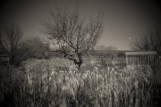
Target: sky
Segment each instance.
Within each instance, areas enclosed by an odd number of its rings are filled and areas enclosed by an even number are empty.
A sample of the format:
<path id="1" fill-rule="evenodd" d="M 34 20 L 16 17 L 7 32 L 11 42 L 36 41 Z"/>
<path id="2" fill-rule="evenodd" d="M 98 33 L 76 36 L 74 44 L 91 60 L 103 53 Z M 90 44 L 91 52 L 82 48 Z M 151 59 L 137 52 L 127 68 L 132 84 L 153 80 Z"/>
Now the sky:
<path id="1" fill-rule="evenodd" d="M 22 27 L 24 35 L 24 39 L 26 38 L 30 38 L 34 36 L 38 36 L 41 38 L 45 37 L 48 34 L 44 33 L 44 28 L 41 23 L 42 21 L 47 20 L 51 8 L 52 10 L 56 3 L 64 3 L 65 5 L 78 4 L 82 12 L 86 15 L 87 15 L 91 12 L 96 13 L 95 11 L 99 9 L 103 12 L 104 16 L 103 21 L 104 25 L 104 29 L 103 33 L 100 38 L 97 45 L 111 46 L 115 46 L 116 47 L 120 50 L 131 50 L 130 42 L 134 40 L 135 38 L 139 38 L 144 31 L 145 33 L 148 26 L 157 27 L 159 30 L 161 27 L 161 13 L 160 4 L 161 4 L 159 0 L 66 0 L 65 4 L 63 0 L 58 0 L 58 2 L 55 0 L 1 0 L 0 3 L 0 21 L 1 25 L 0 26 L 13 22 L 17 23 Z"/>

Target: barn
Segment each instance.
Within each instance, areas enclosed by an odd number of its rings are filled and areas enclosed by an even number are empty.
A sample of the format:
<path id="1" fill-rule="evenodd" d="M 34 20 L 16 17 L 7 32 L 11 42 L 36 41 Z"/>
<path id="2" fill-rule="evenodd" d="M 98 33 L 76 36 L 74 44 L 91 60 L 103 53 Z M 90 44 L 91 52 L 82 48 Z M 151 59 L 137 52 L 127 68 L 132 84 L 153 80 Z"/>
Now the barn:
<path id="1" fill-rule="evenodd" d="M 144 66 L 150 65 L 154 65 L 158 62 L 156 62 L 157 58 L 158 60 L 157 53 L 156 51 L 139 51 L 137 52 L 125 52 L 126 60 L 126 67 L 129 69 L 133 69 L 139 66 L 146 65 Z"/>

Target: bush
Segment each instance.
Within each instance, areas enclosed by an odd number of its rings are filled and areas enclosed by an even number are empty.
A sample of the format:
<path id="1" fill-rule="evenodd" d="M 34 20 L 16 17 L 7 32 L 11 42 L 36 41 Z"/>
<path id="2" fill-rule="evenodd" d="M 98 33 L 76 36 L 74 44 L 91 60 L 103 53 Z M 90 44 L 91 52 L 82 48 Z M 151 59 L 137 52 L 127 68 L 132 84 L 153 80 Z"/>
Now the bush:
<path id="1" fill-rule="evenodd" d="M 28 59 L 34 58 L 37 59 L 49 58 L 49 54 L 47 53 L 49 53 L 48 46 L 41 41 L 38 37 L 34 37 L 33 39 L 29 39 L 22 42 L 19 51 L 20 49 L 19 53 L 19 57 L 18 58 L 20 61 L 20 63 Z"/>

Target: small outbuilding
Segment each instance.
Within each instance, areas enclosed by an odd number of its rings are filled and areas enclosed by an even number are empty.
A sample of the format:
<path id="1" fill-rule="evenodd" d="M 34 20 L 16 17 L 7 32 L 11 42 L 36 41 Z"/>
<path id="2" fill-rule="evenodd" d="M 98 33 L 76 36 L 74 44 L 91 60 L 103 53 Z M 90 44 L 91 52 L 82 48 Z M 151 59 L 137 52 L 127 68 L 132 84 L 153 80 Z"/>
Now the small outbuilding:
<path id="1" fill-rule="evenodd" d="M 137 52 L 125 52 L 126 60 L 126 65 L 128 69 L 133 69 L 138 66 L 143 65 L 155 65 L 156 63 L 157 56 L 157 52 L 155 51 L 139 51 Z"/>
<path id="2" fill-rule="evenodd" d="M 0 81 L 9 77 L 9 56 L 6 54 L 4 54 L 0 53 Z"/>

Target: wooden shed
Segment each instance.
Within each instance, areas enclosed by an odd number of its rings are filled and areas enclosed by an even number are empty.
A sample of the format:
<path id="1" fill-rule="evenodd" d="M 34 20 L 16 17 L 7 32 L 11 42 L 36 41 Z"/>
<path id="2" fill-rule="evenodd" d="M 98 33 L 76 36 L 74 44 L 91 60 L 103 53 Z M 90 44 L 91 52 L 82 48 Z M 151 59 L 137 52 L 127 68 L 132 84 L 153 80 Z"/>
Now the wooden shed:
<path id="1" fill-rule="evenodd" d="M 132 69 L 138 66 L 143 65 L 153 65 L 157 62 L 155 62 L 157 58 L 157 52 L 155 51 L 140 51 L 136 52 L 125 52 L 126 60 L 126 64 L 127 68 Z"/>

